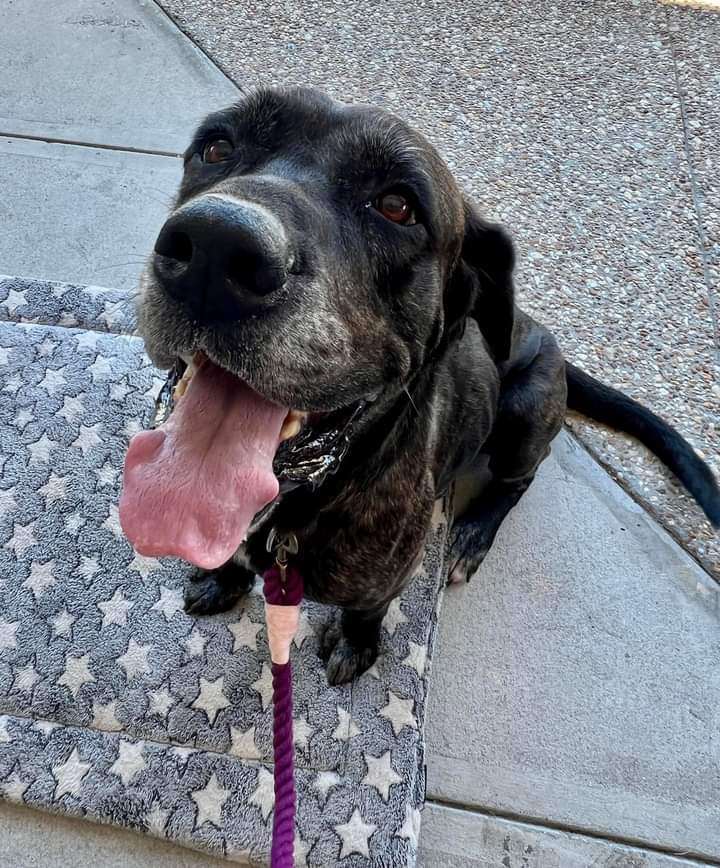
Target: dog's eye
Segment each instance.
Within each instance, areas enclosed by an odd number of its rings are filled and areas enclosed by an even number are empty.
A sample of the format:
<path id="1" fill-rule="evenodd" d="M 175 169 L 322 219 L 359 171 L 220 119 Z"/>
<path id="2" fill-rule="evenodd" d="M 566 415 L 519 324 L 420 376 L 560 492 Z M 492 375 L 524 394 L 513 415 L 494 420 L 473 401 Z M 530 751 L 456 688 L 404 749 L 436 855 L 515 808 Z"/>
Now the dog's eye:
<path id="1" fill-rule="evenodd" d="M 384 217 L 394 223 L 402 225 L 412 225 L 416 223 L 416 216 L 410 198 L 399 191 L 390 191 L 379 197 L 374 204 L 377 211 Z"/>
<path id="2" fill-rule="evenodd" d="M 202 158 L 205 163 L 218 163 L 226 160 L 230 158 L 234 152 L 234 148 L 231 142 L 226 139 L 219 138 L 209 142 L 204 146 Z"/>

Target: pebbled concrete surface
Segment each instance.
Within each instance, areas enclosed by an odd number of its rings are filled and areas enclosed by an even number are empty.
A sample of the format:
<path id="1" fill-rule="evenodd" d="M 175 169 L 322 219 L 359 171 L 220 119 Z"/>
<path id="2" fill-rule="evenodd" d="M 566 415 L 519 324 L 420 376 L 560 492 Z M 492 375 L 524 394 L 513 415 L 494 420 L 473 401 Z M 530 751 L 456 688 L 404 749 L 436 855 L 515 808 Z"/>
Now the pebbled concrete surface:
<path id="1" fill-rule="evenodd" d="M 0 273 L 116 287 L 134 293 L 142 265 L 162 224 L 182 171 L 181 161 L 177 158 L 64 145 L 0 137 L 0 226 Z"/>
<path id="2" fill-rule="evenodd" d="M 188 130 L 212 108 L 233 100 L 236 88 L 190 41 L 182 36 L 152 0 L 63 0 L 59 2 L 38 3 L 31 0 L 5 0 L 0 38 L 0 55 L 3 59 L 0 81 L 0 135 L 23 135 L 150 150 L 182 152 L 187 144 Z"/>
<path id="3" fill-rule="evenodd" d="M 705 206 L 701 231 L 697 199 L 715 195 L 719 156 L 712 144 L 718 117 L 717 47 L 720 43 L 720 15 L 662 6 L 651 0 L 606 0 L 601 4 L 573 2 L 468 2 L 457 4 L 426 0 L 410 5 L 303 0 L 263 6 L 248 0 L 161 0 L 168 13 L 240 84 L 315 84 L 342 98 L 384 104 L 416 125 L 438 145 L 464 185 L 490 216 L 504 222 L 516 237 L 520 254 L 518 282 L 522 303 L 555 330 L 569 358 L 641 400 L 673 422 L 720 472 L 720 382 L 717 335 L 711 308 L 711 283 L 718 277 L 706 263 L 704 235 L 711 236 L 711 210 Z M 657 462 L 622 436 L 573 421 L 575 430 L 645 504 L 720 578 L 720 539 Z M 703 132 L 704 150 L 686 142 L 683 109 Z"/>
<path id="4" fill-rule="evenodd" d="M 427 721 L 429 799 L 474 807 L 488 814 L 497 812 L 673 851 L 694 858 L 720 859 L 720 588 L 568 435 L 560 435 L 531 488 L 501 529 L 495 546 L 471 583 L 446 590 L 432 672 Z"/>

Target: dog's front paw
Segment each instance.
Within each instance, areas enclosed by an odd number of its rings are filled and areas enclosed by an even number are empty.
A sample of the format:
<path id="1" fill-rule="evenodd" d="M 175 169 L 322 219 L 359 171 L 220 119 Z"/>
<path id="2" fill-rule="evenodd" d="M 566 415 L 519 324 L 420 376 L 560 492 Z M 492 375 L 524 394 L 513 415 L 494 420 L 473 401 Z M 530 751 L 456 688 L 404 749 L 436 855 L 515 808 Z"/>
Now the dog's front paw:
<path id="1" fill-rule="evenodd" d="M 467 583 L 478 570 L 490 548 L 491 542 L 487 540 L 483 527 L 476 523 L 459 520 L 454 525 L 451 534 L 451 543 L 448 558 L 449 567 L 448 571 L 447 584 Z"/>
<path id="2" fill-rule="evenodd" d="M 248 580 L 243 571 L 222 568 L 212 572 L 202 571 L 190 579 L 184 590 L 184 607 L 187 614 L 200 615 L 212 615 L 227 611 L 233 607 L 250 589 L 252 582 Z"/>
<path id="3" fill-rule="evenodd" d="M 358 677 L 369 668 L 376 660 L 378 653 L 377 647 L 353 647 L 342 634 L 342 630 L 339 624 L 333 624 L 328 627 L 323 638 L 321 652 L 326 665 L 328 684 L 336 686 L 347 683 Z"/>
<path id="4" fill-rule="evenodd" d="M 375 661 L 377 657 L 377 648 L 353 648 L 343 637 L 334 648 L 327 663 L 326 670 L 328 683 L 337 686 L 351 681 L 363 674 Z"/>

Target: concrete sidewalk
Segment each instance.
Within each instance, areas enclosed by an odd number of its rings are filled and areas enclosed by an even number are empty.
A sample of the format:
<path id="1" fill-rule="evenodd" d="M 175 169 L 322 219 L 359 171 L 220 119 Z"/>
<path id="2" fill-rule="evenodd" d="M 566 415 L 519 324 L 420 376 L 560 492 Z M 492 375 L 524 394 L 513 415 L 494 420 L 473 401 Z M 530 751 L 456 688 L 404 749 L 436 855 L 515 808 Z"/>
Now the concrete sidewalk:
<path id="1" fill-rule="evenodd" d="M 311 81 L 339 94 L 392 102 L 443 143 L 456 169 L 485 206 L 517 231 L 522 248 L 521 293 L 562 334 L 567 347 L 599 372 L 646 391 L 645 400 L 672 415 L 705 449 L 717 449 L 718 404 L 703 384 L 714 341 L 709 277 L 717 267 L 712 92 L 720 18 L 688 11 L 666 10 L 651 3 L 585 5 L 469 4 L 467 13 L 426 3 L 400 13 L 371 3 L 345 7 L 298 2 L 255 15 L 248 4 L 169 1 L 168 8 L 240 80 Z M 565 434 L 529 492 L 502 530 L 496 547 L 471 585 L 446 592 L 431 682 L 428 796 L 420 838 L 425 866 L 655 866 L 720 864 L 720 608 L 716 583 Z M 27 0 L 12 0 L 0 36 L 0 51 L 10 64 L 10 85 L 0 91 L 1 272 L 132 289 L 179 179 L 181 152 L 198 117 L 236 97 L 236 86 L 150 1 L 72 0 L 41 9 Z M 0 863 L 43 865 L 57 865 L 72 840 L 75 865 L 139 865 L 162 859 L 158 843 L 106 828 L 101 833 L 75 822 L 4 807 Z M 667 57 L 674 58 L 684 91 L 691 164 L 677 94 L 666 87 Z M 676 521 L 677 491 L 647 463 L 667 490 L 656 506 L 667 521 Z M 604 432 L 595 447 L 612 462 L 629 460 L 625 447 Z M 690 541 L 705 560 L 715 558 L 716 542 L 703 532 Z M 158 864 L 209 865 L 215 861 L 189 852 Z M 613 351 L 620 336 L 628 344 L 632 370 Z M 616 286 L 635 274 L 632 292 L 616 298 Z M 658 352 L 667 354 L 658 383 L 651 368 Z M 572 51 L 585 52 L 582 66 L 567 60 Z M 642 310 L 642 324 L 627 325 Z"/>

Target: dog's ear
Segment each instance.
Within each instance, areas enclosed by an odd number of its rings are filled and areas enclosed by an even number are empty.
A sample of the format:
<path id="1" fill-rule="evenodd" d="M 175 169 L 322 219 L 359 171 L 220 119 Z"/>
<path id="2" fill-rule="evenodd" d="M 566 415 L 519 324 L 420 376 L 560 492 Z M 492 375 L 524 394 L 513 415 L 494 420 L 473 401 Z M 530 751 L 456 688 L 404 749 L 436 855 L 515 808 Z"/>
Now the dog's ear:
<path id="1" fill-rule="evenodd" d="M 459 259 L 453 279 L 453 301 L 449 297 L 446 302 L 446 328 L 452 328 L 453 318 L 470 316 L 475 319 L 497 362 L 501 362 L 509 358 L 514 320 L 514 289 L 512 277 L 515 259 L 513 244 L 507 234 L 500 226 L 487 222 L 481 218 L 475 206 L 465 202 L 465 232 Z"/>

